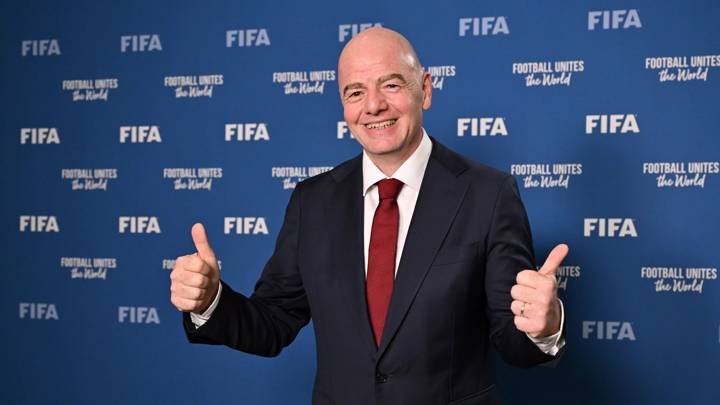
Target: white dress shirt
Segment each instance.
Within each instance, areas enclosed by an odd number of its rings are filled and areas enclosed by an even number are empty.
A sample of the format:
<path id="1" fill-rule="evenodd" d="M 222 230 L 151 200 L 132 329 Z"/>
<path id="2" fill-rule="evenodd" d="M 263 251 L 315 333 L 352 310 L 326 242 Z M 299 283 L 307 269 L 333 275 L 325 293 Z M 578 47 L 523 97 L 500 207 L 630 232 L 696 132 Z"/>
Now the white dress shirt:
<path id="1" fill-rule="evenodd" d="M 404 184 L 401 189 L 396 199 L 399 210 L 398 236 L 395 266 L 396 275 L 411 220 L 420 190 L 421 185 L 429 159 L 432 148 L 432 142 L 423 129 L 423 136 L 419 145 L 413 154 L 393 173 L 392 178 L 399 180 Z M 363 150 L 362 164 L 363 176 L 364 215 L 364 242 L 365 272 L 367 277 L 367 265 L 372 226 L 375 212 L 379 204 L 379 193 L 377 183 L 381 180 L 388 178 L 371 160 Z"/>
<path id="2" fill-rule="evenodd" d="M 404 184 L 396 200 L 399 208 L 399 224 L 395 268 L 395 274 L 397 272 L 404 245 L 422 182 L 432 149 L 432 143 L 424 128 L 421 143 L 410 157 L 390 176 L 403 182 Z M 364 150 L 363 152 L 362 162 L 363 178 L 364 216 L 364 244 L 365 272 L 367 277 L 367 262 L 373 218 L 379 202 L 378 181 L 388 178 L 371 160 Z M 535 338 L 528 336 L 545 354 L 555 355 L 564 345 L 564 339 L 560 339 L 564 321 L 564 309 L 561 301 L 561 324 L 560 331 L 554 335 L 542 338 Z M 212 304 L 202 315 L 191 313 L 191 319 L 196 327 L 200 327 L 209 319 L 219 300 L 222 286 L 221 285 Z"/>

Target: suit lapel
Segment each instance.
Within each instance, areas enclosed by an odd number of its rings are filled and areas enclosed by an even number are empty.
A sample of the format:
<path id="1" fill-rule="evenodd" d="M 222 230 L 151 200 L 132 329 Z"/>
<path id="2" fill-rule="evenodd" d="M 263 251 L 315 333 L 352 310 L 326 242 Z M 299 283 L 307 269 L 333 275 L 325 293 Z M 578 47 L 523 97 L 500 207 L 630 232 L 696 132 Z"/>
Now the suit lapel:
<path id="1" fill-rule="evenodd" d="M 346 166 L 335 171 L 336 188 L 334 193 L 328 196 L 328 202 L 326 206 L 330 218 L 338 221 L 339 228 L 335 237 L 338 248 L 334 250 L 339 271 L 344 273 L 340 279 L 344 287 L 350 315 L 357 320 L 358 329 L 370 352 L 377 351 L 367 310 L 366 285 L 364 266 L 364 241 L 363 237 L 364 225 L 364 201 L 362 191 L 362 169 L 361 158 L 357 158 L 350 161 Z"/>
<path id="2" fill-rule="evenodd" d="M 379 360 L 399 328 L 416 295 L 439 248 L 444 240 L 448 230 L 454 219 L 467 189 L 467 183 L 459 180 L 457 176 L 467 167 L 454 154 L 435 141 L 433 147 L 406 239 L 394 286 L 378 354 Z"/>

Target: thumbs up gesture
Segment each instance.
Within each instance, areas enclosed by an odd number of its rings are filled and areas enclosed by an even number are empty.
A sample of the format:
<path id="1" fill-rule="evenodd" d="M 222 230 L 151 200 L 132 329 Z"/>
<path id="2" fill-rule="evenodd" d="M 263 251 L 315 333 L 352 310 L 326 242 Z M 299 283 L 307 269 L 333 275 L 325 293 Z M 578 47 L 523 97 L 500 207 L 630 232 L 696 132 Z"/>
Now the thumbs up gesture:
<path id="1" fill-rule="evenodd" d="M 559 331 L 561 315 L 559 302 L 557 298 L 557 283 L 555 275 L 559 266 L 570 250 L 566 244 L 559 244 L 551 251 L 542 267 L 538 271 L 532 270 L 523 270 L 516 276 L 516 283 L 511 290 L 512 301 L 511 309 L 515 316 L 514 321 L 517 328 L 535 338 L 539 338 L 553 335 Z"/>
<path id="2" fill-rule="evenodd" d="M 171 302 L 180 311 L 202 314 L 210 305 L 216 296 L 219 286 L 219 267 L 214 253 L 210 245 L 203 225 L 197 222 L 192 228 L 191 232 L 196 251 L 194 254 L 178 257 L 173 270 L 170 275 L 171 283 Z"/>

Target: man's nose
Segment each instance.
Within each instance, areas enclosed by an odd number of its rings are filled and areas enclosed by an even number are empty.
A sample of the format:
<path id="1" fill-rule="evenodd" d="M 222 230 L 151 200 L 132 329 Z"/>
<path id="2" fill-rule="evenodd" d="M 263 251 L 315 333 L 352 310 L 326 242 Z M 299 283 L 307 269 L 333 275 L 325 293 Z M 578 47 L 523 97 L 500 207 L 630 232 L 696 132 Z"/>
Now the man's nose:
<path id="1" fill-rule="evenodd" d="M 388 108 L 386 99 L 384 95 L 381 91 L 373 90 L 368 90 L 365 100 L 365 113 L 371 115 L 377 115 Z"/>

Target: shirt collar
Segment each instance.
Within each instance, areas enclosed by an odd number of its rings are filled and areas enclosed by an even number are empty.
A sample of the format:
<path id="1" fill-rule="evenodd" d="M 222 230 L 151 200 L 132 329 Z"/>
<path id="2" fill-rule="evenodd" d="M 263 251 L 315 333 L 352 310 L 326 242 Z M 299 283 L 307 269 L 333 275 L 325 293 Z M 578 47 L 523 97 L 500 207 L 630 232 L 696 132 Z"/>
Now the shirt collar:
<path id="1" fill-rule="evenodd" d="M 429 160 L 432 148 L 432 143 L 424 128 L 420 144 L 410 157 L 403 163 L 391 177 L 401 181 L 407 186 L 412 188 L 419 192 L 421 183 L 424 176 L 425 169 Z M 379 181 L 388 177 L 372 162 L 365 151 L 363 151 L 362 165 L 363 173 L 363 196 Z"/>

